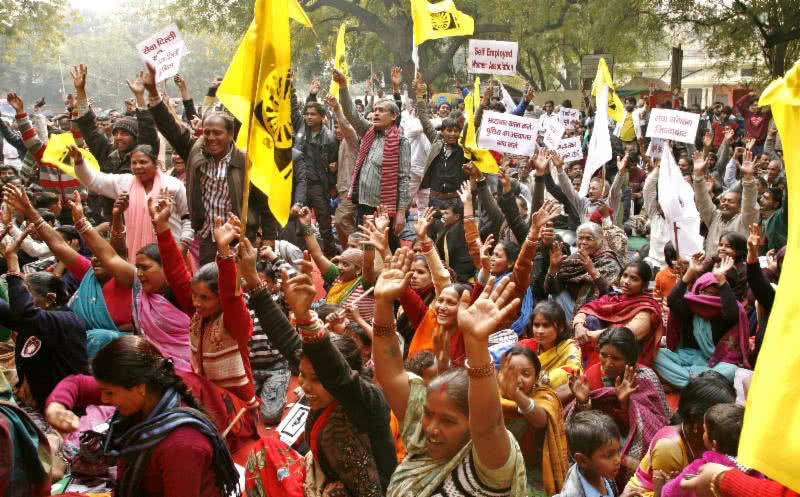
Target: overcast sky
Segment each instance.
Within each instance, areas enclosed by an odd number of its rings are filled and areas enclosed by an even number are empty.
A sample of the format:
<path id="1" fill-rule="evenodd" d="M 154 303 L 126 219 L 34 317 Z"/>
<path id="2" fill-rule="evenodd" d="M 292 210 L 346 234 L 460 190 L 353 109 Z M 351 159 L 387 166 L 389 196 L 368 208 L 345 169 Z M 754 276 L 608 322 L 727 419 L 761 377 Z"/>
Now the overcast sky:
<path id="1" fill-rule="evenodd" d="M 118 7 L 122 2 L 122 0 L 70 0 L 71 6 L 77 9 L 106 10 Z"/>

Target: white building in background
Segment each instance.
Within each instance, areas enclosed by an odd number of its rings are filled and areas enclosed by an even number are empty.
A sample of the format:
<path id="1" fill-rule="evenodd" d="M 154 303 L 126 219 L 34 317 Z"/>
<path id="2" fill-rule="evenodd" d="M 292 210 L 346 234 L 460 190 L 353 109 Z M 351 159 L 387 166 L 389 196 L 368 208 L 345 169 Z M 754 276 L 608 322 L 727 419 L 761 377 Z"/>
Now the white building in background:
<path id="1" fill-rule="evenodd" d="M 694 41 L 682 44 L 683 54 L 682 70 L 683 74 L 681 85 L 683 100 L 686 107 L 697 105 L 703 108 L 715 102 L 733 106 L 736 100 L 749 91 L 743 86 L 753 80 L 753 64 L 744 64 L 734 72 L 721 77 L 712 66 L 716 61 L 699 41 Z M 643 63 L 635 64 L 635 70 L 640 77 L 660 79 L 669 85 L 671 77 L 671 51 L 667 49 L 659 52 L 654 60 Z"/>

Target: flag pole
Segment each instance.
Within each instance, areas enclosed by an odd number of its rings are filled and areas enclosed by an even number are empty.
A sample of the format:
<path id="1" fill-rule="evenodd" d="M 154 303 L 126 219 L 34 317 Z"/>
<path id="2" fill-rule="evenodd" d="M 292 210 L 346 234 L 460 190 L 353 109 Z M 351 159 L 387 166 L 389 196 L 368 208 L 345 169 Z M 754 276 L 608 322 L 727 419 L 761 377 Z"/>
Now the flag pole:
<path id="1" fill-rule="evenodd" d="M 675 242 L 676 258 L 679 258 L 680 256 L 678 240 L 678 232 L 679 228 L 677 224 L 677 222 L 673 222 L 673 227 L 675 239 Z"/>

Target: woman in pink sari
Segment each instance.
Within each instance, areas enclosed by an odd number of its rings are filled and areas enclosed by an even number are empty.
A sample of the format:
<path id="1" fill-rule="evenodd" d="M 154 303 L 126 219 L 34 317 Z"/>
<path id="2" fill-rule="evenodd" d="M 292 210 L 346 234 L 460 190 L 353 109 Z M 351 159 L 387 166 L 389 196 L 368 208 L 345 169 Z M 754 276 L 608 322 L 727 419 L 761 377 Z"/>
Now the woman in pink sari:
<path id="1" fill-rule="evenodd" d="M 115 250 L 91 225 L 84 215 L 79 193 L 75 192 L 70 203 L 76 228 L 103 267 L 112 274 L 119 285 L 133 289 L 133 317 L 135 333 L 143 336 L 153 343 L 165 357 L 172 359 L 176 369 L 180 371 L 191 371 L 189 337 L 189 329 L 191 321 L 188 315 L 178 307 L 175 297 L 168 285 L 161 262 L 161 254 L 157 246 L 152 244 L 146 245 L 134 254 L 135 265 L 119 255 Z M 174 242 L 167 248 L 179 252 Z"/>

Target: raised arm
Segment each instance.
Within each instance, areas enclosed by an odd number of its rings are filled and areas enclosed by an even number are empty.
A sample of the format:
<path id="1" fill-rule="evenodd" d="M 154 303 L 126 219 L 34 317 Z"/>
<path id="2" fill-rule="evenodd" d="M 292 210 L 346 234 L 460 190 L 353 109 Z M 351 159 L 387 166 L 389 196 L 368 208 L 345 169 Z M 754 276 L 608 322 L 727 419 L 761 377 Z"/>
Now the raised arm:
<path id="1" fill-rule="evenodd" d="M 320 272 L 324 275 L 333 264 L 324 254 L 316 238 L 313 228 L 311 210 L 307 207 L 302 207 L 299 217 L 306 246 L 313 260 Z"/>
<path id="2" fill-rule="evenodd" d="M 618 172 L 609 190 L 607 202 L 609 206 L 617 212 L 619 212 L 619 206 L 622 194 L 623 185 L 627 183 L 629 157 L 627 153 L 625 156 L 617 159 Z"/>
<path id="3" fill-rule="evenodd" d="M 246 346 L 252 333 L 253 327 L 249 311 L 241 291 L 237 291 L 238 273 L 234 259 L 235 253 L 230 246 L 233 240 L 239 239 L 243 228 L 239 219 L 233 214 L 229 212 L 227 221 L 223 224 L 222 220 L 219 216 L 215 222 L 214 237 L 218 250 L 216 261 L 218 268 L 218 294 L 223 311 L 223 319 L 225 328 L 240 345 Z"/>
<path id="4" fill-rule="evenodd" d="M 192 299 L 191 281 L 192 276 L 170 230 L 169 221 L 172 212 L 173 200 L 163 189 L 158 198 L 153 197 L 148 206 L 150 215 L 157 238 L 162 265 L 167 282 L 178 302 L 182 311 L 190 317 L 194 315 L 195 309 Z"/>
<path id="5" fill-rule="evenodd" d="M 195 140 L 189 128 L 185 126 L 179 125 L 173 117 L 162 98 L 155 83 L 155 70 L 150 66 L 148 66 L 148 71 L 143 74 L 143 83 L 149 95 L 149 112 L 151 113 L 153 122 L 157 129 L 172 146 L 175 151 L 184 161 L 188 161 L 189 152 Z"/>
<path id="6" fill-rule="evenodd" d="M 701 219 L 707 226 L 712 223 L 716 208 L 713 203 L 707 188 L 704 174 L 705 168 L 705 161 L 700 152 L 693 153 L 694 171 L 692 182 L 695 195 L 695 199 Z"/>
<path id="7" fill-rule="evenodd" d="M 450 274 L 442 263 L 438 253 L 428 235 L 428 231 L 433 221 L 434 209 L 429 206 L 423 214 L 419 215 L 416 222 L 415 227 L 417 238 L 422 247 L 422 252 L 428 266 L 434 286 L 436 297 L 440 294 L 443 289 L 451 284 Z"/>
<path id="8" fill-rule="evenodd" d="M 109 270 L 118 283 L 126 287 L 132 287 L 136 271 L 135 267 L 126 260 L 119 256 L 112 246 L 93 228 L 84 214 L 79 192 L 75 190 L 72 200 L 68 202 L 72 212 L 74 226 L 102 265 Z M 78 149 L 73 146 L 70 150 L 73 160 L 77 160 L 76 156 L 80 156 Z"/>
<path id="9" fill-rule="evenodd" d="M 741 168 L 742 174 L 742 179 L 741 222 L 743 227 L 748 227 L 752 224 L 759 222 L 760 214 L 760 209 L 758 201 L 758 183 L 755 179 L 755 166 L 753 160 L 752 152 L 748 150 L 745 155 Z"/>
<path id="10" fill-rule="evenodd" d="M 344 115 L 342 108 L 339 104 L 338 100 L 332 95 L 328 95 L 326 98 L 326 103 L 333 111 L 335 115 L 344 140 L 354 148 L 358 146 L 358 135 L 348 119 Z"/>
<path id="11" fill-rule="evenodd" d="M 78 116 L 74 121 L 78 126 L 89 149 L 101 164 L 104 164 L 109 154 L 114 150 L 113 145 L 99 130 L 95 120 L 94 112 L 90 109 L 85 89 L 88 73 L 88 67 L 82 64 L 72 68 L 71 74 L 76 92 L 76 104 L 75 108 Z"/>
<path id="12" fill-rule="evenodd" d="M 343 114 L 353 127 L 360 139 L 370 129 L 371 123 L 358 115 L 354 108 L 349 92 L 346 79 L 342 73 L 334 68 L 332 76 L 334 80 L 338 83 L 340 92 L 339 96 Z"/>
<path id="13" fill-rule="evenodd" d="M 415 92 L 416 100 L 417 117 L 419 118 L 422 125 L 423 131 L 428 140 L 432 143 L 437 139 L 438 135 L 430 120 L 430 111 L 427 102 L 427 86 L 420 73 L 416 73 L 416 78 L 412 84 Z"/>

